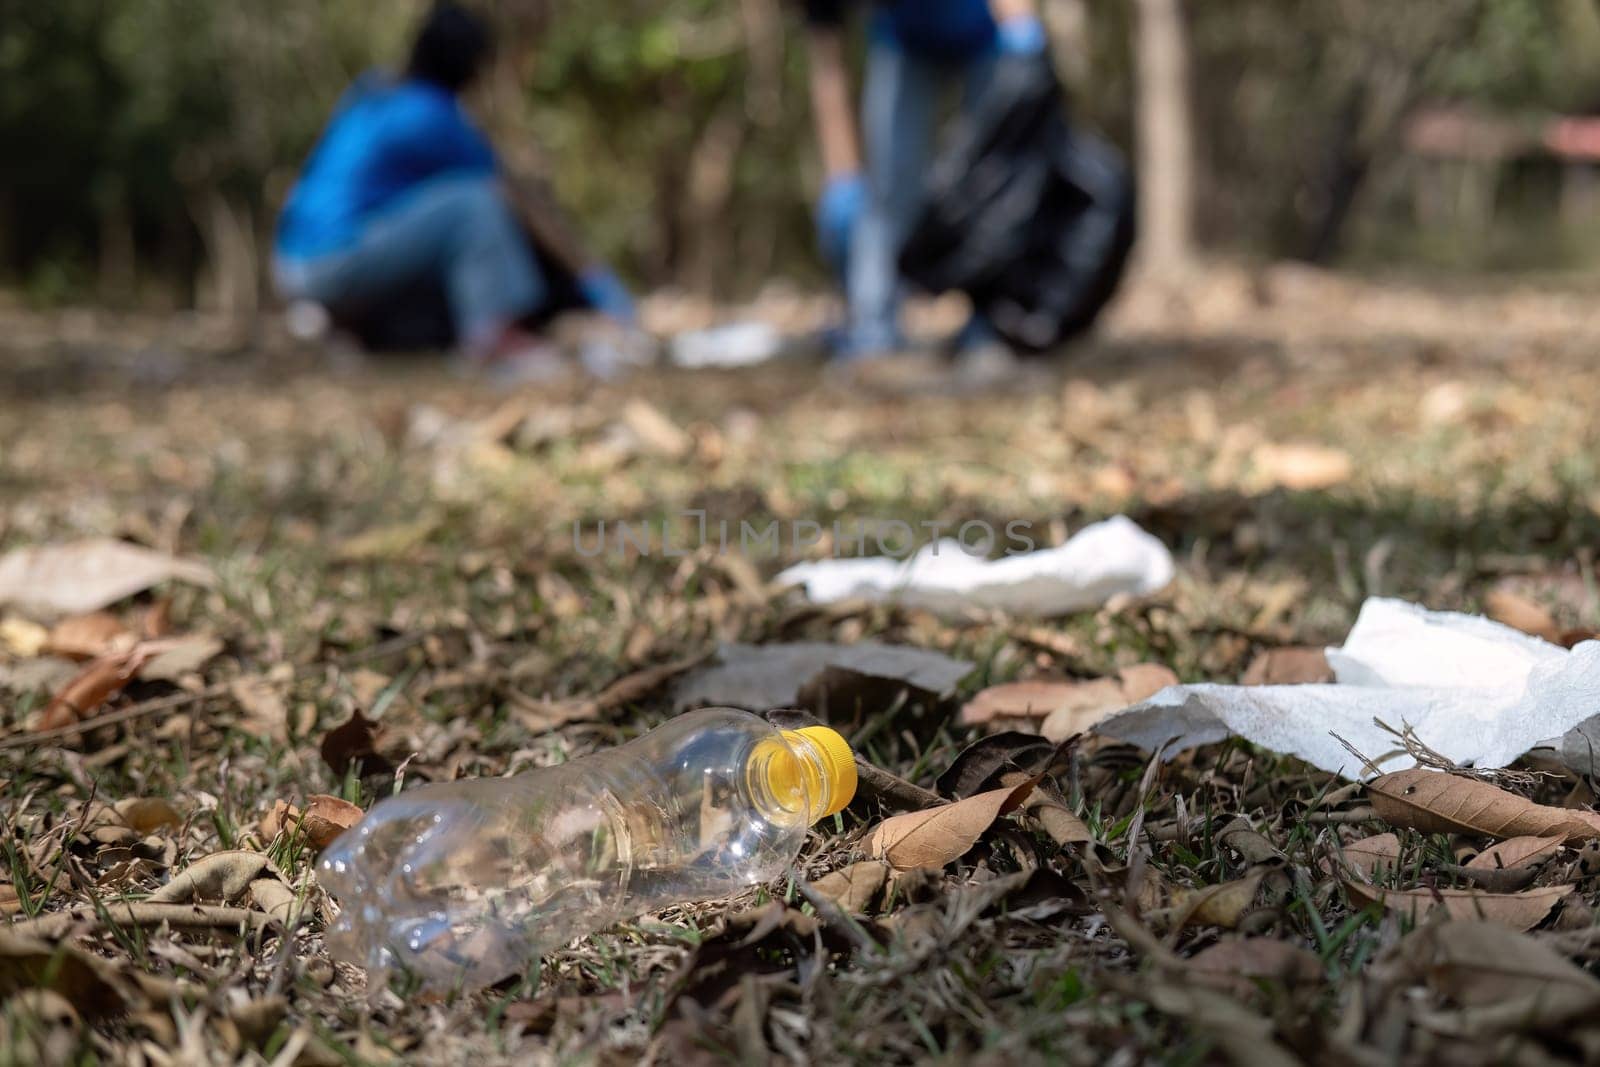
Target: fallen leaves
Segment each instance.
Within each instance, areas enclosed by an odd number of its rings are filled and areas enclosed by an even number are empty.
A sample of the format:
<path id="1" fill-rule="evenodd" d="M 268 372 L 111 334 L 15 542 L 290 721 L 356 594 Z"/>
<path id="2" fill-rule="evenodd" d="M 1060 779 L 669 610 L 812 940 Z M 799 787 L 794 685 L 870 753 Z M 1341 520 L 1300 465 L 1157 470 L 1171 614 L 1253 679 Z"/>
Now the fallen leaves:
<path id="1" fill-rule="evenodd" d="M 1484 606 L 1487 617 L 1502 624 L 1553 643 L 1559 643 L 1563 631 L 1549 611 L 1528 597 L 1508 589 L 1498 588 L 1489 591 L 1484 597 Z"/>
<path id="2" fill-rule="evenodd" d="M 1324 980 L 1324 969 L 1321 959 L 1314 953 L 1298 945 L 1272 938 L 1257 937 L 1222 940 L 1206 947 L 1188 960 L 1188 972 L 1203 982 L 1246 1000 L 1259 995 L 1263 984 L 1277 985 L 1291 990 L 1316 986 Z"/>
<path id="3" fill-rule="evenodd" d="M 1563 885 L 1534 888 L 1515 893 L 1491 893 L 1472 889 L 1420 888 L 1401 890 L 1384 888 L 1345 879 L 1342 884 L 1353 903 L 1362 906 L 1375 904 L 1417 923 L 1435 908 L 1441 908 L 1454 920 L 1479 920 L 1496 923 L 1518 930 L 1528 930 L 1542 922 L 1558 902 L 1573 893 L 1573 886 Z"/>
<path id="4" fill-rule="evenodd" d="M 1030 779 L 1019 786 L 992 790 L 948 804 L 894 816 L 880 823 L 867 838 L 867 848 L 870 855 L 885 860 L 896 870 L 943 867 L 966 853 L 999 817 L 1020 807 L 1034 788 L 1036 780 Z"/>
<path id="5" fill-rule="evenodd" d="M 1365 880 L 1370 882 L 1381 878 L 1385 872 L 1393 872 L 1399 867 L 1401 848 L 1398 836 L 1391 832 L 1360 839 L 1344 844 L 1338 853 L 1345 866 Z"/>
<path id="6" fill-rule="evenodd" d="M 336 775 L 344 776 L 353 766 L 359 776 L 392 774 L 396 766 L 378 750 L 383 732 L 379 722 L 367 719 L 358 709 L 352 712 L 351 718 L 325 735 L 320 745 L 320 753 L 324 761 Z"/>
<path id="7" fill-rule="evenodd" d="M 104 656 L 92 662 L 61 689 L 47 706 L 37 725 L 40 730 L 58 729 L 75 724 L 91 717 L 112 697 L 137 677 L 139 670 L 153 654 L 145 646 L 136 646 L 121 653 Z"/>
<path id="8" fill-rule="evenodd" d="M 281 799 L 274 802 L 273 808 L 258 823 L 263 837 L 270 841 L 282 833 L 302 833 L 307 844 L 319 853 L 347 830 L 359 823 L 365 814 L 360 807 L 340 798 L 325 794 L 314 794 L 307 798 L 307 806 L 303 810 Z"/>
<path id="9" fill-rule="evenodd" d="M 104 610 L 64 619 L 51 628 L 39 651 L 44 655 L 57 655 L 76 660 L 94 659 L 115 652 L 119 645 L 130 646 L 134 639 L 133 635 L 118 617 Z"/>
<path id="10" fill-rule="evenodd" d="M 92 1019 L 126 1011 L 131 999 L 131 991 L 109 962 L 73 946 L 49 943 L 46 939 L 27 936 L 0 926 L 0 1000 L 8 999 L 26 990 L 46 989 L 63 996 L 80 1014 Z"/>
<path id="11" fill-rule="evenodd" d="M 870 860 L 853 863 L 810 884 L 813 890 L 849 913 L 861 914 L 869 911 L 888 880 L 892 868 L 880 860 Z"/>
<path id="12" fill-rule="evenodd" d="M 1472 1011 L 1462 1019 L 1472 1031 L 1487 1032 L 1519 1026 L 1557 1026 L 1600 1010 L 1600 981 L 1547 945 L 1496 923 L 1468 921 L 1423 928 L 1408 936 L 1398 948 L 1414 968 L 1423 972 L 1431 988 Z"/>
<path id="13" fill-rule="evenodd" d="M 42 731 L 62 729 L 94 718 L 108 701 L 133 681 L 140 678 L 161 679 L 174 678 L 211 658 L 220 650 L 220 643 L 211 638 L 181 637 L 140 641 L 106 653 L 91 661 L 62 687 L 46 707 L 35 728 Z"/>
<path id="14" fill-rule="evenodd" d="M 1507 870 L 1523 868 L 1540 862 L 1557 852 L 1563 845 L 1564 839 L 1560 834 L 1546 836 L 1520 836 L 1492 845 L 1466 863 L 1467 869 L 1484 870 Z"/>
<path id="15" fill-rule="evenodd" d="M 847 645 L 813 642 L 767 645 L 725 644 L 717 651 L 718 662 L 695 671 L 680 681 L 673 701 L 679 710 L 701 706 L 731 706 L 756 711 L 800 705 L 827 718 L 828 707 L 847 714 L 858 704 L 880 703 L 902 691 L 915 703 L 927 703 L 949 697 L 958 682 L 972 671 L 973 665 L 929 650 L 867 641 Z"/>
<path id="16" fill-rule="evenodd" d="M 1524 836 L 1558 836 L 1567 844 L 1600 837 L 1600 815 L 1586 818 L 1575 811 L 1538 804 L 1482 781 L 1425 769 L 1415 769 L 1383 775 L 1368 783 L 1367 791 L 1376 814 L 1387 823 L 1431 833 L 1468 833 L 1497 838 Z"/>
<path id="17" fill-rule="evenodd" d="M 1168 668 L 1155 664 L 1140 664 L 1120 669 L 1115 676 L 1084 680 L 1038 680 L 1007 683 L 983 689 L 962 708 L 961 721 L 966 725 L 994 725 L 1022 719 L 1038 723 L 1038 733 L 1049 741 L 1059 741 L 1087 730 L 1105 716 L 1146 699 L 1167 686 L 1178 684 L 1179 678 Z"/>
<path id="18" fill-rule="evenodd" d="M 1252 660 L 1241 678 L 1242 685 L 1272 685 L 1325 683 L 1334 681 L 1335 677 L 1323 649 L 1319 647 L 1283 647 L 1262 651 Z"/>
<path id="19" fill-rule="evenodd" d="M 34 616 L 82 615 L 97 611 L 169 579 L 207 586 L 216 581 L 211 569 L 205 565 L 118 540 L 99 538 L 59 545 L 19 548 L 0 557 L 0 606 L 10 605 Z"/>
<path id="20" fill-rule="evenodd" d="M 1253 905 L 1267 873 L 1265 869 L 1257 869 L 1241 878 L 1175 894 L 1171 926 L 1174 931 L 1182 930 L 1192 924 L 1234 929 L 1238 926 L 1241 918 Z"/>

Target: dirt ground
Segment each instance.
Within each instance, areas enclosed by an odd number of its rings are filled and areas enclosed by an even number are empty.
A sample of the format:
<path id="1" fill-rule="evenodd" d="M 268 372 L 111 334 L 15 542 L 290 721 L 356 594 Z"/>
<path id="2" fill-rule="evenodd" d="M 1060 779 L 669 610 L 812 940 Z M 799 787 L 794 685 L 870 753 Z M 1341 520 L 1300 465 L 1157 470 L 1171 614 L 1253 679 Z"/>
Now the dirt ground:
<path id="1" fill-rule="evenodd" d="M 865 865 L 872 829 L 887 817 L 992 785 L 1025 761 L 1014 738 L 977 751 L 960 775 L 945 772 L 985 728 L 962 724 L 960 705 L 988 685 L 1017 679 L 1084 680 L 1156 663 L 1185 680 L 1238 681 L 1261 651 L 1338 642 L 1369 594 L 1460 610 L 1538 609 L 1557 634 L 1600 627 L 1600 314 L 1594 294 L 1538 278 L 1450 288 L 1366 282 L 1284 268 L 1252 273 L 1218 267 L 1182 301 L 1129 300 L 1096 338 L 1005 389 L 846 381 L 805 360 L 733 372 L 650 371 L 614 382 L 496 394 L 418 358 L 332 371 L 318 352 L 202 320 L 0 311 L 0 549 L 110 535 L 210 564 L 213 586 L 171 582 L 112 607 L 113 627 L 208 650 L 61 719 L 50 702 L 97 651 L 40 648 L 51 621 L 0 610 L 0 911 L 0 1061 L 82 1063 L 656 1062 L 1551 1063 L 1600 1057 L 1594 925 L 1600 863 L 1580 834 L 1549 844 L 1514 891 L 1570 886 L 1532 921 L 1499 928 L 1371 903 L 1337 869 L 1341 845 L 1397 832 L 1377 885 L 1513 892 L 1461 872 L 1487 835 L 1427 832 L 1380 819 L 1362 788 L 1238 741 L 1205 747 L 1153 769 L 1146 753 L 1089 736 L 1054 757 L 1041 784 L 1070 822 L 1035 804 L 999 818 L 944 868 L 894 873 Z M 858 701 L 830 717 L 885 776 L 813 833 L 792 877 L 733 897 L 648 914 L 558 949 L 523 975 L 479 993 L 432 997 L 397 976 L 386 989 L 326 953 L 322 932 L 336 905 L 316 886 L 312 819 L 316 794 L 368 807 L 401 785 L 535 769 L 615 744 L 672 715 L 671 672 L 724 643 L 870 638 L 936 651 L 977 665 L 949 699 Z M 573 524 L 669 518 L 693 508 L 725 521 L 1028 521 L 1057 542 L 1092 519 L 1126 513 L 1174 550 L 1179 577 L 1158 596 L 1041 622 L 974 612 L 958 618 L 856 603 L 821 610 L 768 583 L 784 561 L 699 548 L 680 556 L 578 552 Z M 1504 786 L 1556 806 L 1593 800 L 1578 775 L 1547 766 Z M 873 883 L 863 892 L 821 880 L 844 869 Z M 202 872 L 189 893 L 167 889 L 183 871 Z"/>

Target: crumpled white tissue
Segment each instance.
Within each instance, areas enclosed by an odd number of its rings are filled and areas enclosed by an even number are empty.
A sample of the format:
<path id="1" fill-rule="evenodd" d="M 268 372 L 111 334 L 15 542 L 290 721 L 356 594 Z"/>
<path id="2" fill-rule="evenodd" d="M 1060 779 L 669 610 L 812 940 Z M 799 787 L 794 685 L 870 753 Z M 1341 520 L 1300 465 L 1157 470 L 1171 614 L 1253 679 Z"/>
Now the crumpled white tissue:
<path id="1" fill-rule="evenodd" d="M 1123 515 L 1087 526 L 1058 547 L 991 560 L 968 554 L 954 538 L 928 545 L 906 561 L 885 557 L 825 560 L 794 565 L 776 577 L 779 584 L 803 584 L 806 596 L 817 604 L 857 598 L 884 601 L 950 614 L 973 608 L 1002 610 L 1019 615 L 1047 617 L 1099 607 L 1117 595 L 1150 595 L 1170 583 L 1175 571 L 1172 555 L 1162 543 Z"/>
<path id="2" fill-rule="evenodd" d="M 1152 750 L 1167 741 L 1166 756 L 1235 735 L 1274 751 L 1295 755 L 1321 769 L 1354 779 L 1365 772 L 1360 762 L 1333 735 L 1337 733 L 1386 772 L 1417 766 L 1375 718 L 1399 730 L 1409 725 L 1424 744 L 1459 764 L 1485 769 L 1505 767 L 1535 746 L 1558 745 L 1562 734 L 1600 711 L 1600 641 L 1584 642 L 1570 651 L 1478 616 L 1432 611 L 1395 599 L 1367 599 L 1343 647 L 1326 650 L 1337 682 L 1329 684 L 1242 686 L 1211 684 L 1173 686 L 1096 724 L 1095 731 Z"/>

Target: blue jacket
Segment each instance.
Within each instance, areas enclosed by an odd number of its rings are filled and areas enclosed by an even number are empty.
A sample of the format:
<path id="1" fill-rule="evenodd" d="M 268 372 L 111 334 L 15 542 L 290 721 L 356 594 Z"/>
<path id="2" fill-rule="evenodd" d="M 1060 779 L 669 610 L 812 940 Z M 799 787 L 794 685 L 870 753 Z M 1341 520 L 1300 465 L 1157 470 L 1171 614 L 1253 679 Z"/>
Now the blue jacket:
<path id="1" fill-rule="evenodd" d="M 345 250 L 357 243 L 367 222 L 400 200 L 421 182 L 442 174 L 492 174 L 498 167 L 486 137 L 471 123 L 452 94 L 430 83 L 369 74 L 359 80 L 345 93 L 291 192 L 277 227 L 275 247 L 281 257 L 304 260 Z"/>
<path id="2" fill-rule="evenodd" d="M 875 37 L 915 52 L 943 59 L 972 59 L 995 45 L 996 27 L 986 0 L 879 0 L 874 6 L 872 30 Z M 841 23 L 852 0 L 806 0 L 808 18 L 812 23 L 835 24 Z"/>

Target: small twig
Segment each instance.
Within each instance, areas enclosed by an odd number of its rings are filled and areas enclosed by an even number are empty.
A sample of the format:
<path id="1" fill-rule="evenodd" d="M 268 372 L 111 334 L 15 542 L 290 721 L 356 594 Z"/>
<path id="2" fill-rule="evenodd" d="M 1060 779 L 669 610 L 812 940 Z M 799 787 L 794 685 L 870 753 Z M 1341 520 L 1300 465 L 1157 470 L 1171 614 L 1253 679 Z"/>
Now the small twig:
<path id="1" fill-rule="evenodd" d="M 220 683 L 195 692 L 175 694 L 143 702 L 118 711 L 83 720 L 69 725 L 48 730 L 26 732 L 0 740 L 0 750 L 38 745 L 42 743 L 84 733 L 105 726 L 116 725 L 156 713 L 181 707 L 225 694 L 229 687 L 227 683 Z"/>
<path id="2" fill-rule="evenodd" d="M 1303 817 L 1306 822 L 1319 825 L 1338 825 L 1360 823 L 1378 818 L 1375 808 L 1364 806 L 1349 810 L 1328 812 L 1316 811 L 1306 813 Z"/>
<path id="3" fill-rule="evenodd" d="M 1528 790 L 1537 785 L 1541 777 L 1556 777 L 1502 768 L 1488 768 L 1482 769 L 1463 767 L 1423 742 L 1409 723 L 1402 722 L 1402 728 L 1398 730 L 1375 717 L 1373 721 L 1376 726 L 1399 739 L 1405 751 L 1418 765 L 1453 774 L 1485 781 L 1498 786 Z"/>
<path id="4" fill-rule="evenodd" d="M 8 932 L 21 936 L 32 936 L 47 940 L 60 939 L 75 931 L 91 932 L 110 923 L 144 926 L 168 925 L 185 928 L 231 928 L 244 925 L 256 930 L 278 924 L 278 920 L 261 912 L 240 907 L 140 902 L 107 904 L 100 912 L 84 907 L 52 913 L 6 927 Z"/>
<path id="5" fill-rule="evenodd" d="M 1367 756 L 1358 749 L 1349 741 L 1334 731 L 1329 731 L 1330 736 L 1334 737 L 1343 747 L 1361 762 L 1364 773 L 1375 777 L 1383 774 L 1384 772 L 1377 762 Z M 1398 750 L 1382 754 L 1381 758 L 1386 759 L 1398 754 Z"/>
<path id="6" fill-rule="evenodd" d="M 907 811 L 921 810 L 945 804 L 947 800 L 936 793 L 906 780 L 867 761 L 858 755 L 856 761 L 858 780 L 858 795 L 876 799 L 888 806 Z"/>

